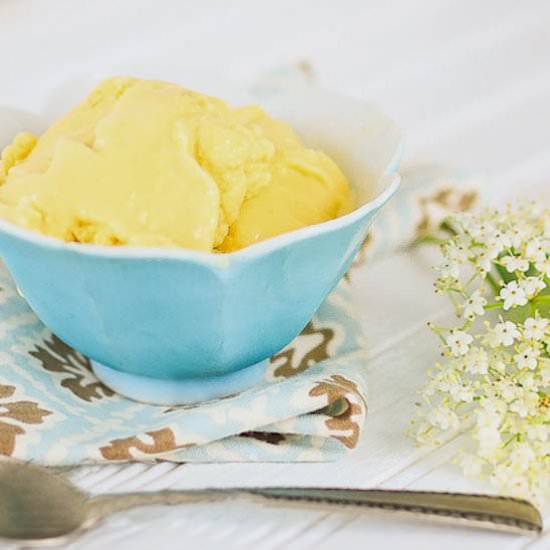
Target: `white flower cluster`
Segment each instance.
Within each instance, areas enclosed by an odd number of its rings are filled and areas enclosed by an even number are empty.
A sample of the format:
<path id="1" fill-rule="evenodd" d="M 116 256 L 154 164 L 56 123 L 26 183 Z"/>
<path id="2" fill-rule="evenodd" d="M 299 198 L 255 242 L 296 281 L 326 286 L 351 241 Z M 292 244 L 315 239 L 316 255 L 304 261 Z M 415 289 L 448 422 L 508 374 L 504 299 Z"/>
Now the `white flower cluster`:
<path id="1" fill-rule="evenodd" d="M 442 245 L 444 260 L 437 269 L 436 292 L 449 295 L 460 321 L 455 328 L 430 327 L 440 338 L 444 360 L 436 365 L 436 372 L 429 372 L 429 381 L 423 392 L 419 410 L 420 422 L 415 432 L 419 442 L 438 442 L 452 431 L 469 428 L 473 436 L 475 451 L 461 454 L 460 462 L 467 474 L 487 477 L 504 492 L 543 502 L 550 494 L 550 212 L 533 203 L 524 203 L 515 208 L 510 206 L 503 212 L 487 210 L 477 215 L 461 214 L 448 221 L 452 237 Z"/>

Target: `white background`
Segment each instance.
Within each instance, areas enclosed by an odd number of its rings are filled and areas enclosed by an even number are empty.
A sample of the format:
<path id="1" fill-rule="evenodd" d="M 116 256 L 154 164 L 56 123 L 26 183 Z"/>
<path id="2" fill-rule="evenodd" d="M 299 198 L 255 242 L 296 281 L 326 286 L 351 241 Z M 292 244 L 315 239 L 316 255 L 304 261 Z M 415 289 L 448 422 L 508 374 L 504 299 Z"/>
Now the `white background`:
<path id="1" fill-rule="evenodd" d="M 50 90 L 60 83 L 90 71 L 161 76 L 164 69 L 177 67 L 191 88 L 204 75 L 222 75 L 245 85 L 271 69 L 306 60 L 312 64 L 322 85 L 357 97 L 375 99 L 403 128 L 407 137 L 407 161 L 443 162 L 458 165 L 486 178 L 486 196 L 495 201 L 521 193 L 535 195 L 550 188 L 550 4 L 545 0 L 520 2 L 516 0 L 332 1 L 295 1 L 41 0 L 0 0 L 0 103 L 32 111 L 41 109 Z M 424 327 L 426 320 L 447 315 L 446 304 L 432 295 L 429 261 L 422 252 L 397 255 L 356 273 L 357 298 L 370 346 L 370 417 L 361 448 L 338 464 L 296 465 L 171 465 L 86 468 L 74 474 L 74 479 L 91 492 L 101 492 L 232 484 L 313 484 L 429 488 L 449 490 L 487 489 L 479 483 L 464 480 L 449 460 L 464 441 L 459 437 L 435 452 L 415 448 L 405 433 L 414 412 L 415 391 L 423 384 L 423 373 L 436 358 L 435 342 Z M 363 516 L 257 509 L 251 506 L 223 504 L 172 509 L 152 508 L 116 517 L 74 545 L 79 548 L 183 548 L 196 543 L 203 548 L 324 548 L 489 549 L 550 548 L 550 533 L 540 539 L 441 526 L 375 512 Z"/>

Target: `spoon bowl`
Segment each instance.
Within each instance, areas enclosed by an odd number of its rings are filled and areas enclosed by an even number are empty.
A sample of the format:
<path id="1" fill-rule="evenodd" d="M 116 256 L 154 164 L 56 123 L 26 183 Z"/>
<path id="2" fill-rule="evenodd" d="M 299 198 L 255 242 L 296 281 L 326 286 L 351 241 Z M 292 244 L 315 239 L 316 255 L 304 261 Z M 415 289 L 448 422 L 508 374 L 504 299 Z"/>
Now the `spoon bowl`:
<path id="1" fill-rule="evenodd" d="M 89 514 L 86 496 L 73 485 L 58 475 L 37 467 L 9 461 L 0 462 L 0 536 L 7 539 L 23 540 L 27 542 L 44 542 L 59 543 L 63 539 L 85 526 L 88 521 Z"/>

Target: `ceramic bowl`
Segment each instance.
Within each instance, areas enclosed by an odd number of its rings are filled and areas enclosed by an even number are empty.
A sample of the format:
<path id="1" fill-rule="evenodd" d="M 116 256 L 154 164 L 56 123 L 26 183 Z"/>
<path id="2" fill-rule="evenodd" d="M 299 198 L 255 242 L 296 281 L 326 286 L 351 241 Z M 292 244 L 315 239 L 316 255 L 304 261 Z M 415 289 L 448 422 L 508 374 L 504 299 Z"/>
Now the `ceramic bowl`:
<path id="1" fill-rule="evenodd" d="M 397 167 L 402 147 L 399 128 L 373 105 L 307 89 L 263 101 L 268 111 L 291 125 L 309 146 L 325 150 L 338 162 L 352 185 L 359 205 L 352 213 L 334 220 L 287 233 L 229 254 L 212 254 L 180 249 L 96 246 L 63 242 L 19 228 L 0 219 L 0 253 L 30 307 L 53 333 L 91 359 L 96 375 L 119 393 L 138 400 L 166 404 L 190 403 L 235 393 L 255 384 L 261 377 L 268 359 L 296 337 L 349 267 L 378 210 L 389 200 L 399 185 Z"/>

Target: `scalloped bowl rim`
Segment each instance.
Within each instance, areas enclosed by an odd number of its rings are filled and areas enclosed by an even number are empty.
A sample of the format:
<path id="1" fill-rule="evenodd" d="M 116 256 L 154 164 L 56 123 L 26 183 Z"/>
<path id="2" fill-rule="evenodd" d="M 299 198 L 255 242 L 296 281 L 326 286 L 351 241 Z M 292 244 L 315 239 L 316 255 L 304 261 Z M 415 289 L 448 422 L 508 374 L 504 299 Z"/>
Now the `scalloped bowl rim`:
<path id="1" fill-rule="evenodd" d="M 352 224 L 383 205 L 396 191 L 400 183 L 400 177 L 396 169 L 404 148 L 401 142 L 385 173 L 381 176 L 380 181 L 388 180 L 383 189 L 376 197 L 345 215 L 317 224 L 311 225 L 284 233 L 253 244 L 239 250 L 227 253 L 216 253 L 183 248 L 172 247 L 114 246 L 67 242 L 23 228 L 6 220 L 0 218 L 0 231 L 12 236 L 43 247 L 58 250 L 65 250 L 71 253 L 117 259 L 142 260 L 157 260 L 165 259 L 194 261 L 198 263 L 221 268 L 227 267 L 232 261 L 252 259 L 317 235 L 333 231 Z"/>

